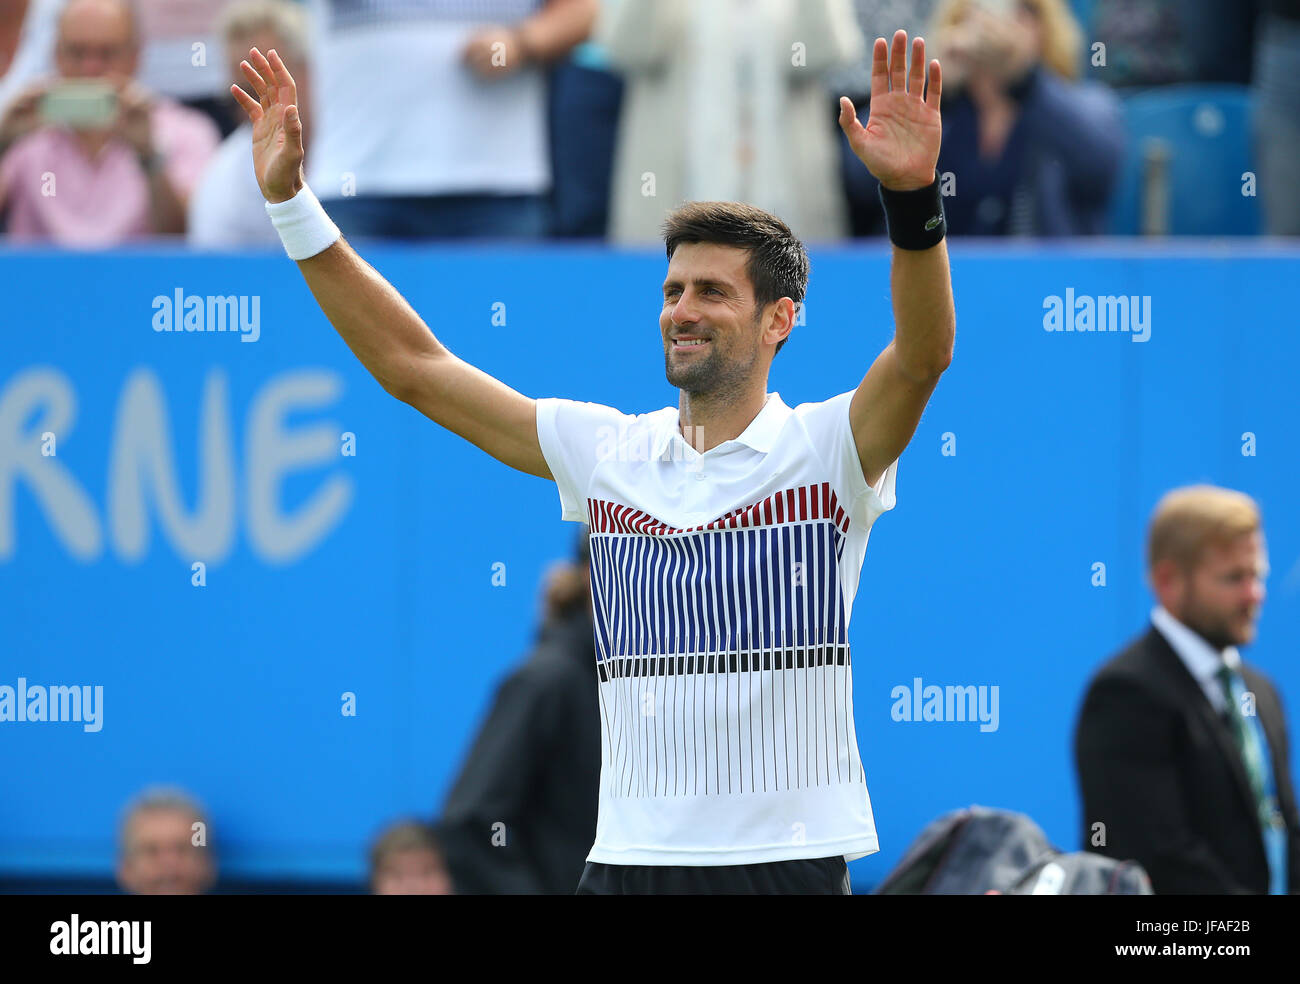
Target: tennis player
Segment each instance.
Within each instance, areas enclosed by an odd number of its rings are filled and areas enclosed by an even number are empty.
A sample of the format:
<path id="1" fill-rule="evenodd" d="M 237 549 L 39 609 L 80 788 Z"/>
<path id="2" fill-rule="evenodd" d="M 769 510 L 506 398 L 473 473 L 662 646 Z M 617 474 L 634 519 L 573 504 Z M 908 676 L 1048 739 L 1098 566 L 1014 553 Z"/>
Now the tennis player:
<path id="1" fill-rule="evenodd" d="M 386 391 L 509 466 L 557 482 L 564 520 L 590 523 L 591 580 L 602 733 L 602 762 L 596 838 L 577 890 L 579 894 L 849 894 L 846 862 L 879 849 L 855 733 L 848 628 L 870 529 L 877 516 L 894 507 L 897 464 L 953 351 L 955 319 L 936 166 L 940 145 L 940 64 L 926 61 L 923 39 L 912 41 L 901 31 L 874 44 L 869 120 L 863 127 L 850 100 L 841 100 L 840 125 L 861 162 L 880 180 L 892 249 L 891 291 L 896 333 L 853 391 L 791 408 L 766 387 L 771 363 L 797 321 L 810 270 L 804 248 L 781 219 L 737 203 L 687 203 L 668 215 L 664 229 L 668 262 L 659 321 L 667 379 L 681 390 L 677 406 L 638 415 L 572 399 L 529 399 L 449 352 L 395 289 L 349 247 L 303 180 L 302 130 L 293 79 L 275 52 L 251 51 L 242 68 L 253 94 L 231 87 L 252 122 L 254 166 L 270 217 L 327 318 Z M 841 356 L 828 352 L 828 376 Z"/>

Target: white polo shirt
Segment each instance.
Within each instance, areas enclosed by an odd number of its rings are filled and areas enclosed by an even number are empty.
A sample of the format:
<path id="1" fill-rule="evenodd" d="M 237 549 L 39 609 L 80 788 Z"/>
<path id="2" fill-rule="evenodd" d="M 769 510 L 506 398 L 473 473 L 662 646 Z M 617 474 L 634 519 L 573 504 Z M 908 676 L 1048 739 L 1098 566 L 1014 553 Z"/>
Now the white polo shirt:
<path id="1" fill-rule="evenodd" d="M 590 523 L 593 608 L 602 729 L 602 763 L 596 839 L 588 861 L 631 865 L 733 865 L 843 855 L 850 861 L 879 849 L 854 729 L 848 627 L 870 529 L 877 516 L 895 506 L 896 460 L 871 488 L 862 473 L 849 419 L 850 392 L 790 409 L 775 392 L 741 435 L 700 455 L 681 437 L 676 406 L 634 416 L 599 404 L 552 398 L 536 401 L 540 446 L 558 486 L 564 520 Z"/>

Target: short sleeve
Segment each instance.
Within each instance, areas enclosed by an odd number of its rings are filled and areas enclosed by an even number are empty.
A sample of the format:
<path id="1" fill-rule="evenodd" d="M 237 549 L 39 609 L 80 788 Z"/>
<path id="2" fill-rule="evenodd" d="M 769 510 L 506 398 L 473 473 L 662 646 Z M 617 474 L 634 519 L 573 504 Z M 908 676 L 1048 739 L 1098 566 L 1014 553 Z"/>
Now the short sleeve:
<path id="1" fill-rule="evenodd" d="M 888 465 L 874 486 L 868 485 L 863 473 L 849 414 L 849 407 L 855 391 L 850 390 L 821 403 L 801 405 L 796 411 L 801 417 L 807 433 L 829 469 L 833 486 L 841 496 L 847 497 L 846 510 L 853 521 L 868 529 L 879 515 L 894 508 L 896 501 L 895 489 L 898 458 Z"/>
<path id="2" fill-rule="evenodd" d="M 562 509 L 562 521 L 590 522 L 587 505 L 588 492 L 592 476 L 602 455 L 617 444 L 634 417 L 607 406 L 558 398 L 536 399 L 538 440 L 544 457 L 558 488 Z"/>

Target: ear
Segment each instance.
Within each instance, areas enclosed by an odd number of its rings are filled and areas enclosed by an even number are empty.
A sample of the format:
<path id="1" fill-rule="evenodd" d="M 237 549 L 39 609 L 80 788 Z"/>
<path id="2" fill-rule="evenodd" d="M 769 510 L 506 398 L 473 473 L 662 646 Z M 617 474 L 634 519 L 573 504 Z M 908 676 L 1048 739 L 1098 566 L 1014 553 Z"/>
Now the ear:
<path id="1" fill-rule="evenodd" d="M 1151 580 L 1154 593 L 1160 598 L 1172 593 L 1180 593 L 1189 575 L 1172 558 L 1165 558 L 1157 563 L 1151 572 Z"/>
<path id="2" fill-rule="evenodd" d="M 792 299 L 788 297 L 783 297 L 772 303 L 773 307 L 772 322 L 766 330 L 765 334 L 769 334 L 773 345 L 788 337 L 793 327 L 795 319 L 796 307 Z"/>

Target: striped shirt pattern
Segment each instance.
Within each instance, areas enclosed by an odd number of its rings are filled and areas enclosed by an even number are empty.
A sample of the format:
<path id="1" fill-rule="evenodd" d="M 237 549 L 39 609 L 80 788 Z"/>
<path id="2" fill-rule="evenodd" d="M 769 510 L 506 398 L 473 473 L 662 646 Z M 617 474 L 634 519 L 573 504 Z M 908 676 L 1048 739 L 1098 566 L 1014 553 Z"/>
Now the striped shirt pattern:
<path id="1" fill-rule="evenodd" d="M 850 420 L 851 390 L 822 402 L 789 407 L 774 392 L 742 434 L 699 453 L 683 438 L 677 407 L 630 415 L 604 405 L 553 398 L 537 400 L 538 440 L 558 488 L 564 520 L 590 524 L 591 587 L 602 742 L 598 823 L 590 861 L 628 865 L 733 865 L 841 855 L 851 860 L 879 849 L 855 731 L 849 629 L 871 526 L 880 514 L 894 507 L 895 461 L 872 488 L 863 475 Z"/>
<path id="2" fill-rule="evenodd" d="M 592 499 L 591 577 L 605 748 L 604 793 L 613 796 L 672 796 L 775 791 L 862 778 L 857 756 L 842 753 L 852 739 L 851 664 L 839 570 L 849 520 L 828 482 L 784 490 L 697 527 L 678 530 L 628 506 Z"/>

